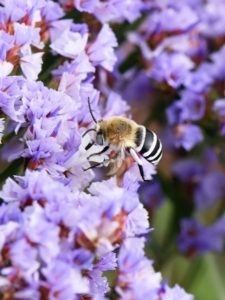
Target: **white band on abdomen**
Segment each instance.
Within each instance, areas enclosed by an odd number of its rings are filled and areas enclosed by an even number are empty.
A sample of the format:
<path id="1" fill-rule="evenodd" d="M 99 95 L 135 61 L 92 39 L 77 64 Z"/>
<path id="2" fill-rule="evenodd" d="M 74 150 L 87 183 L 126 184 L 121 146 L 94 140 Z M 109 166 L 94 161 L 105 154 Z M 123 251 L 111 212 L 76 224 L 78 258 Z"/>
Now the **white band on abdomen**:
<path id="1" fill-rule="evenodd" d="M 149 150 L 145 153 L 142 155 L 145 157 L 149 156 L 154 149 L 156 145 L 157 141 L 157 136 L 152 130 L 153 137 L 153 141 L 151 146 Z"/>
<path id="2" fill-rule="evenodd" d="M 162 153 L 162 145 L 160 141 L 159 147 L 155 155 L 151 156 L 150 156 L 146 159 L 151 160 L 155 160 L 153 159 L 157 158 L 160 153 L 161 151 Z"/>
<path id="3" fill-rule="evenodd" d="M 146 135 L 146 128 L 143 126 L 138 126 L 142 128 L 142 130 L 143 134 L 141 143 L 136 149 L 137 152 L 140 152 L 143 147 L 145 141 Z"/>

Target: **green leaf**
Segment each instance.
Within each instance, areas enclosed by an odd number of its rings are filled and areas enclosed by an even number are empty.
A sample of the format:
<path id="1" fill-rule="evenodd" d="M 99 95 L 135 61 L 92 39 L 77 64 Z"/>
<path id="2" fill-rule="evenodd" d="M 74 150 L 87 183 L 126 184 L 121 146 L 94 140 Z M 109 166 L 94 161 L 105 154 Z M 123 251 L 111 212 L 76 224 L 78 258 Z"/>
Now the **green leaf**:
<path id="1" fill-rule="evenodd" d="M 203 258 L 203 263 L 202 263 L 197 275 L 190 285 L 190 291 L 196 296 L 194 300 L 224 300 L 225 298 L 225 287 L 224 283 L 225 281 L 224 274 L 224 270 L 223 268 L 223 273 L 218 271 L 220 270 L 219 269 L 216 263 L 215 257 L 211 253 Z"/>
<path id="2" fill-rule="evenodd" d="M 188 292 L 194 295 L 196 300 L 225 300 L 225 293 L 224 278 L 221 277 L 224 272 L 220 272 L 214 256 L 213 254 L 209 254 L 202 257 L 198 257 L 191 259 L 186 258 L 178 254 L 170 258 L 161 270 L 163 276 L 168 282 L 172 286 L 178 284 Z"/>
<path id="3" fill-rule="evenodd" d="M 14 175 L 22 175 L 24 171 L 25 158 L 20 158 L 12 162 L 1 174 L 0 172 L 0 189 L 5 182 L 5 181 L 8 177 L 12 177 Z"/>

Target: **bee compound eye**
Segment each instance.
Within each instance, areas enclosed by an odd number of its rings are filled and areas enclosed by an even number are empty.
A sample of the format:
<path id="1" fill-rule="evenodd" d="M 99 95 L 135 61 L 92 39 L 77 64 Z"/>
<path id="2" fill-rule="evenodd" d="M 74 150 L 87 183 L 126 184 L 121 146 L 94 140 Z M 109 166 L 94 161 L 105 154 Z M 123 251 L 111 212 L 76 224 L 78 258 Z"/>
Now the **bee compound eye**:
<path id="1" fill-rule="evenodd" d="M 96 143 L 99 145 L 103 145 L 104 143 L 104 138 L 102 133 L 98 133 L 96 137 Z"/>

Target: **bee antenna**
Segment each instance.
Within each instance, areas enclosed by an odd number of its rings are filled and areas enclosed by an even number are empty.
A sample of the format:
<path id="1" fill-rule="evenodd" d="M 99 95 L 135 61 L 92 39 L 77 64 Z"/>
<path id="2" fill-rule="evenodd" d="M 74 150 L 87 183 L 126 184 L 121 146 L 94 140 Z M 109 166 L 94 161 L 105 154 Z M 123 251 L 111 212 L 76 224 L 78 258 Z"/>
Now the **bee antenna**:
<path id="1" fill-rule="evenodd" d="M 88 105 L 90 113 L 94 122 L 97 123 L 97 121 L 94 115 L 93 116 L 93 111 L 92 111 L 90 102 L 90 98 L 88 96 Z"/>

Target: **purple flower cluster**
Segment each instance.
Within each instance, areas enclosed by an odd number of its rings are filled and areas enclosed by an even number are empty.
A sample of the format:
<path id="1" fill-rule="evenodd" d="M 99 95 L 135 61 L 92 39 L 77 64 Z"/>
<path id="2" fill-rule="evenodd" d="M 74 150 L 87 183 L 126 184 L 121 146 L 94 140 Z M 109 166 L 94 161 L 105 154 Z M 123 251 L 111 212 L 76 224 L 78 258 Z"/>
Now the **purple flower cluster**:
<path id="1" fill-rule="evenodd" d="M 159 184 L 157 188 L 155 183 L 147 188 L 143 187 L 143 203 L 148 207 L 154 208 L 164 199 L 168 197 L 174 205 L 175 215 L 180 226 L 180 232 L 177 239 L 179 250 L 186 254 L 202 254 L 208 251 L 224 251 L 224 235 L 223 230 L 217 230 L 220 225 L 222 229 L 225 212 L 224 207 L 225 192 L 224 151 L 225 113 L 225 59 L 225 28 L 224 24 L 225 8 L 225 2 L 221 0 L 197 1 L 181 0 L 183 1 L 151 1 L 149 8 L 145 10 L 145 16 L 132 32 L 128 32 L 118 52 L 118 61 L 116 67 L 114 87 L 129 99 L 133 106 L 149 126 L 153 125 L 160 131 L 165 153 Z M 140 98 L 146 109 L 139 110 Z"/>
<path id="2" fill-rule="evenodd" d="M 187 1 L 180 1 L 177 4 L 172 1 L 158 1 L 152 4 L 152 8 L 144 22 L 140 25 L 139 30 L 129 34 L 128 39 L 130 43 L 139 47 L 141 51 L 144 64 L 145 75 L 162 87 L 173 91 L 173 103 L 168 107 L 167 112 L 168 123 L 172 128 L 174 143 L 175 147 L 182 148 L 188 151 L 194 148 L 197 144 L 202 143 L 205 138 L 201 128 L 204 127 L 204 121 L 210 108 L 212 114 L 216 113 L 219 117 L 219 121 L 223 123 L 220 119 L 221 115 L 218 111 L 218 104 L 209 108 L 208 104 L 216 100 L 217 97 L 223 98 L 224 94 L 224 87 L 221 94 L 221 89 L 218 85 L 224 78 L 224 47 L 222 43 L 219 39 L 224 37 L 225 33 L 224 26 L 224 10 L 225 6 L 224 1 L 207 1 L 207 3 L 200 1 L 193 2 Z M 216 52 L 214 48 L 222 47 Z M 211 45 L 213 38 L 215 45 Z M 221 132 L 223 135 L 223 128 Z"/>
<path id="3" fill-rule="evenodd" d="M 216 221 L 213 225 L 209 226 L 204 226 L 197 221 L 193 219 L 184 219 L 181 224 L 181 232 L 178 238 L 178 244 L 180 251 L 185 253 L 189 256 L 193 256 L 205 253 L 209 251 L 216 251 L 221 252 L 224 246 L 225 230 L 224 231 L 225 225 L 225 217 L 223 216 Z"/>
<path id="4" fill-rule="evenodd" d="M 1 228 L 2 235 L 1 250 L 4 255 L 1 275 L 3 281 L 2 288 L 10 291 L 15 298 L 39 299 L 37 295 L 48 294 L 50 299 L 76 299 L 75 295 L 88 294 L 101 298 L 108 290 L 107 282 L 102 272 L 116 268 L 116 258 L 113 250 L 122 239 L 127 235 L 131 236 L 140 231 L 145 231 L 148 225 L 147 216 L 142 208 L 138 204 L 137 195 L 133 195 L 133 207 L 123 207 L 125 191 L 114 184 L 113 197 L 106 198 L 96 192 L 96 189 L 107 190 L 107 186 L 113 186 L 109 182 L 93 183 L 89 189 L 92 194 L 76 191 L 72 192 L 70 188 L 54 180 L 44 171 L 27 171 L 24 177 L 17 177 L 16 181 L 8 179 L 0 195 L 7 203 L 1 206 Z M 135 224 L 136 213 L 142 215 L 141 224 Z M 147 219 L 144 223 L 143 218 Z M 129 200 L 129 192 L 127 196 Z"/>
<path id="5" fill-rule="evenodd" d="M 173 175 L 182 183 L 183 187 L 188 188 L 189 196 L 193 200 L 196 213 L 200 216 L 204 216 L 204 214 L 216 207 L 220 207 L 222 205 L 225 193 L 225 176 L 224 172 L 217 170 L 212 170 L 217 163 L 215 153 L 211 152 L 206 154 L 202 162 L 192 159 L 181 160 L 175 163 L 173 167 Z M 181 231 L 178 237 L 178 248 L 188 256 L 192 256 L 204 253 L 210 251 L 216 251 L 220 252 L 223 251 L 225 235 L 224 234 L 224 214 L 218 218 L 212 224 L 208 224 L 205 222 L 203 217 L 201 217 L 201 221 L 194 219 L 184 219 L 181 223 Z"/>
<path id="6" fill-rule="evenodd" d="M 132 22 L 141 16 L 141 13 L 148 8 L 149 8 L 149 4 L 145 3 L 145 1 L 141 0 L 137 0 L 133 1 L 127 0 L 122 1 L 114 0 L 105 1 L 97 0 L 86 0 L 88 1 L 80 0 L 61 0 L 59 1 L 66 10 L 70 10 L 74 8 L 81 12 L 85 12 L 90 14 L 102 23 L 107 22 L 119 23 L 125 20 Z"/>
<path id="7" fill-rule="evenodd" d="M 7 1 L 1 1 L 2 5 L 0 9 L 0 43 L 1 47 L 0 56 L 0 71 L 1 77 L 8 75 L 13 71 L 14 75 L 18 71 L 19 67 L 26 78 L 36 80 L 38 75 L 41 71 L 43 51 L 49 36 L 53 37 L 58 24 L 58 19 L 62 17 L 64 13 L 60 6 L 52 1 L 30 1 L 11 0 Z"/>
<path id="8" fill-rule="evenodd" d="M 147 211 L 139 200 L 138 190 L 140 185 L 140 176 L 138 168 L 130 158 L 126 158 L 119 175 L 106 180 L 89 169 L 88 152 L 100 149 L 97 144 L 85 151 L 86 138 L 82 138 L 83 132 L 92 127 L 92 120 L 88 106 L 88 99 L 97 119 L 115 115 L 125 115 L 129 107 L 119 94 L 113 91 L 113 71 L 117 58 L 114 48 L 118 46 L 117 39 L 113 31 L 106 21 L 121 23 L 125 20 L 132 22 L 141 16 L 142 12 L 153 8 L 147 1 L 136 0 L 132 1 L 60 1 L 60 4 L 46 0 L 6 1 L 2 0 L 0 4 L 0 150 L 2 173 L 0 197 L 2 201 L 0 208 L 0 297 L 5 300 L 23 299 L 96 300 L 110 299 L 115 295 L 116 299 L 131 300 L 153 299 L 166 300 L 173 299 L 193 300 L 192 296 L 176 285 L 172 288 L 162 281 L 162 275 L 154 270 L 152 261 L 145 256 L 144 248 L 147 237 L 150 231 Z M 155 76 L 160 81 L 169 80 L 172 87 L 179 87 L 189 74 L 193 64 L 184 54 L 176 54 L 168 64 L 168 53 L 161 53 L 161 61 L 154 56 L 155 64 L 147 76 Z M 148 207 L 157 207 L 164 198 L 163 192 L 158 184 L 152 184 L 148 191 L 151 197 L 161 191 L 159 199 Z M 80 24 L 67 17 L 66 12 L 74 9 L 85 17 Z M 35 81 L 41 72 L 53 77 L 47 87 L 40 81 Z M 155 168 L 146 162 L 143 166 L 149 180 L 156 172 Z M 50 71 L 45 71 L 45 58 L 49 54 L 57 63 L 50 67 Z M 194 14 L 190 23 L 182 13 L 181 19 L 185 28 L 191 28 L 196 22 Z M 103 160 L 107 153 L 99 157 L 93 157 L 93 161 Z M 158 72 L 157 65 L 165 71 L 164 76 Z M 113 272 L 113 283 L 109 278 L 109 272 Z M 187 114 L 192 108 L 186 105 Z M 84 20 L 89 13 L 91 20 Z M 179 69 L 179 76 L 172 76 Z M 202 112 L 195 112 L 197 117 Z"/>
<path id="9" fill-rule="evenodd" d="M 95 182 L 90 185 L 88 192 L 80 191 L 75 186 L 71 187 L 53 179 L 45 170 L 39 171 L 31 171 L 27 170 L 24 176 L 18 176 L 13 180 L 8 178 L 0 194 L 5 203 L 0 207 L 1 253 L 1 268 L 0 283 L 1 291 L 12 299 L 87 299 L 106 299 L 104 294 L 110 291 L 104 272 L 117 269 L 117 277 L 114 288 L 120 299 L 142 299 L 146 297 L 153 299 L 170 299 L 171 295 L 177 295 L 176 286 L 173 290 L 165 286 L 162 293 L 160 273 L 156 273 L 152 267 L 152 262 L 145 257 L 143 249 L 145 239 L 141 236 L 149 231 L 147 213 L 139 201 L 137 192 L 130 188 L 128 177 L 120 188 L 116 183 L 115 178 L 100 182 Z M 181 290 L 182 299 L 194 299 Z M 114 249 L 119 249 L 118 257 L 114 254 Z"/>

